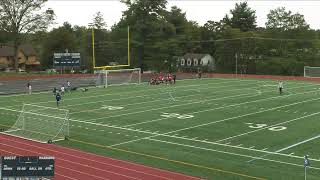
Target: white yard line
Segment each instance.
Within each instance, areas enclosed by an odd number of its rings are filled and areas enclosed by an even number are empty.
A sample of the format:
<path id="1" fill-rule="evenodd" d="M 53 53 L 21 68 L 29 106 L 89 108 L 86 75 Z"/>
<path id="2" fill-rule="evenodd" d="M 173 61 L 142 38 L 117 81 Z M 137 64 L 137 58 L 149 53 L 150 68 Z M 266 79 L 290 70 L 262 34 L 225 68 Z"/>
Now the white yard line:
<path id="1" fill-rule="evenodd" d="M 303 103 L 313 101 L 320 99 L 320 98 L 316 98 L 318 99 L 314 99 L 297 102 L 285 105 L 272 108 L 267 109 L 260 111 L 254 112 L 232 117 L 219 120 L 207 123 L 197 125 L 189 127 L 176 130 L 168 132 L 163 134 L 155 135 L 138 139 L 128 141 L 119 143 L 110 146 L 116 146 L 133 142 L 139 141 L 145 139 L 162 135 L 165 135 L 178 132 L 183 131 L 200 127 L 209 125 L 223 122 L 228 121 L 235 119 L 252 115 L 269 111 L 273 111 L 273 110 L 281 108 L 286 107 Z M 271 98 L 266 98 L 266 99 L 270 99 Z M 265 99 L 261 99 L 264 100 L 266 100 Z M 284 96 L 279 96 L 282 97 Z M 198 113 L 200 112 L 199 110 Z M 84 120 L 83 122 L 85 122 Z"/>
<path id="2" fill-rule="evenodd" d="M 149 89 L 135 90 L 130 90 L 129 92 L 125 92 L 111 93 L 100 95 L 88 96 L 73 98 L 64 99 L 64 101 L 67 101 L 81 99 L 88 99 L 96 97 L 112 96 L 117 95 L 123 96 L 124 94 L 128 94 L 130 98 L 133 94 L 133 92 L 136 93 L 144 92 L 157 91 L 165 89 L 169 88 L 167 87 L 168 86 L 157 86 L 161 88 L 157 88 L 153 89 L 147 88 Z M 169 87 L 171 89 L 177 90 L 180 89 L 186 89 L 186 87 L 190 87 L 194 86 L 198 87 L 212 85 L 223 84 L 233 82 L 235 81 L 222 81 L 222 82 L 215 83 L 217 82 L 202 84 L 188 85 L 176 86 L 172 87 L 172 86 Z M 54 102 L 56 101 L 41 101 L 43 102 L 31 103 L 34 104 L 40 104 L 45 103 Z M 100 94 L 103 92 L 99 92 Z"/>
<path id="3" fill-rule="evenodd" d="M 284 98 L 293 95 L 301 94 L 305 94 L 307 92 L 302 92 L 304 93 L 299 93 L 293 94 L 282 96 L 277 96 L 268 98 L 260 99 L 252 101 L 243 102 L 243 103 L 234 104 L 226 106 L 210 109 L 202 110 L 193 112 L 187 114 L 195 114 L 204 112 L 211 111 L 224 108 L 237 106 L 250 103 L 258 102 L 266 100 L 281 98 Z M 168 118 L 161 118 L 153 120 L 145 121 L 139 123 L 135 123 L 123 126 L 124 127 L 129 127 L 143 124 L 155 122 L 163 120 Z M 187 103 L 179 105 L 174 105 L 177 106 L 182 106 L 191 104 L 196 103 L 200 103 L 204 101 L 200 101 L 200 102 Z M 313 92 L 317 92 L 315 91 L 310 91 L 307 93 Z M 102 119 L 107 118 L 105 117 L 103 118 L 99 118 Z M 218 100 L 216 99 L 211 99 L 214 100 Z M 210 100 L 205 100 L 208 101 L 212 101 Z M 250 93 L 251 95 L 253 94 L 251 93 Z M 256 96 L 258 95 L 253 95 Z M 169 108 L 171 107 L 166 107 Z M 246 95 L 245 93 L 244 95 Z M 243 96 L 242 94 L 241 96 Z M 250 95 L 249 97 L 251 97 Z"/>
<path id="4" fill-rule="evenodd" d="M 86 98 L 90 98 L 104 96 L 114 95 L 118 94 L 122 96 L 125 94 L 129 94 L 130 96 L 123 98 L 110 99 L 98 101 L 92 101 L 85 103 L 76 103 L 69 105 L 64 105 L 64 107 L 73 107 L 79 105 L 96 104 L 94 103 L 106 102 L 110 101 L 130 99 L 147 97 L 157 95 L 161 95 L 168 92 L 162 92 L 161 90 L 163 89 L 168 90 L 166 89 L 175 90 L 181 89 L 178 87 L 185 88 L 185 89 L 177 91 L 179 92 L 184 91 L 189 91 L 198 90 L 199 88 L 197 87 L 212 85 L 223 84 L 231 82 L 229 81 L 225 81 L 227 82 L 216 83 L 212 83 L 196 85 L 191 85 L 172 87 L 168 87 L 164 86 L 160 88 L 154 89 L 142 90 L 138 90 L 134 92 L 140 92 L 149 91 L 147 92 L 154 91 L 161 91 L 161 93 L 158 93 L 150 95 L 146 95 L 134 96 L 132 95 L 132 91 L 130 91 L 130 93 L 123 92 L 119 93 L 112 93 L 108 94 L 91 96 L 87 96 L 83 97 L 66 99 L 62 98 L 63 99 L 62 102 L 63 102 L 66 100 L 73 100 Z M 226 86 L 222 86 L 211 88 L 206 87 L 200 88 L 201 89 L 216 89 L 222 87 L 232 87 L 235 85 L 233 84 L 231 85 Z M 41 101 L 43 102 L 31 103 L 29 104 L 40 104 L 45 103 L 54 102 L 56 101 Z M 192 89 L 190 89 L 184 87 L 195 86 L 198 88 Z M 17 107 L 17 105 L 13 105 L 15 106 L 5 106 L 8 108 Z M 238 84 L 240 85 L 239 86 L 243 85 L 243 84 Z M 250 85 L 248 84 L 244 84 L 244 85 Z M 99 92 L 102 93 L 104 92 Z"/>
<path id="5" fill-rule="evenodd" d="M 94 122 L 94 121 L 103 119 L 103 120 L 116 117 L 127 116 L 129 115 L 142 113 L 159 110 L 164 109 L 171 109 L 175 107 L 185 106 L 193 104 L 201 103 L 205 102 L 209 102 L 217 100 L 232 98 L 242 96 L 247 96 L 252 97 L 260 95 L 260 93 L 255 94 L 251 93 L 246 93 L 248 94 L 242 94 L 238 95 L 228 96 L 212 99 L 211 100 L 208 96 L 208 100 L 194 101 L 192 102 L 179 104 L 168 106 L 167 105 L 162 107 L 149 109 L 141 111 L 133 111 L 135 112 L 124 113 L 116 115 L 104 117 L 97 118 L 85 120 L 89 122 Z M 126 127 L 133 126 L 133 124 L 129 125 L 123 127 Z M 225 106 L 223 107 L 228 107 L 233 106 L 231 105 L 229 106 Z M 164 119 L 166 118 L 161 118 L 161 120 Z M 143 109 L 146 109 L 144 106 Z M 214 97 L 216 96 L 212 96 L 210 97 Z M 192 112 L 195 113 L 197 112 Z M 193 113 L 188 113 L 191 114 Z M 221 106 L 220 108 L 222 108 Z M 145 123 L 147 123 L 146 121 Z"/>
<path id="6" fill-rule="evenodd" d="M 289 149 L 300 145 L 306 143 L 315 139 L 316 139 L 320 138 L 320 135 L 316 135 L 318 136 L 315 136 L 305 140 L 299 142 L 286 147 L 278 150 L 274 152 L 279 153 L 281 152 Z M 254 161 L 258 159 L 252 159 L 246 162 L 250 162 L 249 163 Z M 263 156 L 260 157 L 265 157 L 271 154 L 267 154 Z M 290 155 L 292 155 L 291 153 Z"/>
<path id="7" fill-rule="evenodd" d="M 261 128 L 254 130 L 244 133 L 233 136 L 215 141 L 216 142 L 220 142 L 232 139 L 246 135 L 257 132 L 276 126 L 285 124 L 295 121 L 305 118 L 319 114 L 320 114 L 320 112 L 316 112 L 318 113 L 314 113 L 307 115 L 296 118 L 286 121 L 279 123 L 269 126 L 262 128 Z M 315 100 L 319 100 L 320 98 L 316 98 L 318 99 L 313 99 Z"/>
<path id="8" fill-rule="evenodd" d="M 127 106 L 132 105 L 143 104 L 153 102 L 164 101 L 168 101 L 168 99 L 166 98 L 158 98 L 158 99 L 150 101 L 147 101 L 135 103 L 121 105 L 121 104 L 118 106 Z M 80 105 L 84 105 L 97 103 L 102 102 L 114 101 L 114 99 L 109 99 L 111 100 L 96 101 L 87 103 L 83 103 L 70 105 L 63 106 L 63 107 L 67 107 L 71 106 L 72 107 Z M 242 90 L 251 89 L 253 88 L 240 88 L 236 89 L 232 88 L 231 90 L 217 91 L 215 91 L 215 93 L 222 92 L 237 91 Z M 71 113 L 69 114 L 75 114 L 83 112 L 89 112 L 101 110 L 101 107 L 95 109 L 79 111 Z M 195 96 L 199 96 L 199 94 L 192 94 L 190 95 L 174 97 L 177 99 L 182 98 Z M 143 97 L 147 97 L 157 95 L 166 94 L 164 93 L 158 93 L 160 94 L 156 94 L 141 96 L 135 96 L 131 98 Z M 205 90 L 212 89 L 217 89 L 215 88 L 211 88 L 205 87 L 207 88 L 200 88 L 203 89 L 207 89 Z M 130 98 L 119 98 L 115 100 L 119 100 L 128 99 Z M 197 90 L 195 89 L 189 89 L 188 91 Z M 230 87 L 228 86 L 223 86 L 226 87 Z M 119 111 L 116 112 L 119 113 Z M 170 101 L 170 98 L 169 99 Z"/>

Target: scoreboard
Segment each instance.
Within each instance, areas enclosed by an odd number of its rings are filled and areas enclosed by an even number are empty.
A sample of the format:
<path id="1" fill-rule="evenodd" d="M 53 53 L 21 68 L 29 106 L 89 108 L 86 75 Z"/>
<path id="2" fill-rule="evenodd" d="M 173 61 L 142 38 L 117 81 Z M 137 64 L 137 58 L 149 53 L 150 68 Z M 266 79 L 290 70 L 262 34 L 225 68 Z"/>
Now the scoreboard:
<path id="1" fill-rule="evenodd" d="M 54 67 L 79 67 L 80 65 L 80 53 L 54 53 L 53 59 L 53 63 Z"/>
<path id="2" fill-rule="evenodd" d="M 5 180 L 19 177 L 20 178 L 53 178 L 54 176 L 54 162 L 55 158 L 50 156 L 4 156 L 0 158 L 0 163 L 1 169 L 0 178 L 1 180 Z"/>

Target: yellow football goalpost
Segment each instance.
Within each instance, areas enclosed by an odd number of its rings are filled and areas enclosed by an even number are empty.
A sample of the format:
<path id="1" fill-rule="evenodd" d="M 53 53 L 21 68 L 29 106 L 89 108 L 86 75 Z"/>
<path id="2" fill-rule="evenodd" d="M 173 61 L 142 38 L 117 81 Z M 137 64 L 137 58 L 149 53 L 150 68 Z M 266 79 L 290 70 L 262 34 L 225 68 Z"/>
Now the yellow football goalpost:
<path id="1" fill-rule="evenodd" d="M 129 67 L 131 62 L 130 61 L 130 28 L 128 25 L 127 30 L 127 37 L 128 41 L 127 46 L 127 53 L 128 57 L 127 60 L 127 64 L 116 65 L 108 66 L 96 66 L 95 48 L 95 37 L 94 28 L 92 25 L 92 56 L 93 70 L 100 69 L 105 69 L 121 67 Z"/>

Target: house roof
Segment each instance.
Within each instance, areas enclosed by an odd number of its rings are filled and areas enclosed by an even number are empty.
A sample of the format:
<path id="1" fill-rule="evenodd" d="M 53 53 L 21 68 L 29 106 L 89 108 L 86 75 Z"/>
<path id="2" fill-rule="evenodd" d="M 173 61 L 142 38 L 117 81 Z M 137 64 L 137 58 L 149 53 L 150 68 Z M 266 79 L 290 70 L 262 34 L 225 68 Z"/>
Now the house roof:
<path id="1" fill-rule="evenodd" d="M 0 46 L 0 57 L 10 57 L 14 56 L 14 50 L 13 46 L 7 45 L 2 45 L 4 46 Z M 19 46 L 19 49 L 23 51 L 23 53 L 27 56 L 35 56 L 36 54 L 36 53 L 33 47 L 29 44 L 23 44 Z"/>
<path id="2" fill-rule="evenodd" d="M 187 53 L 182 57 L 185 59 L 189 59 L 187 58 L 194 59 L 201 59 L 207 55 L 211 55 L 209 54 L 201 54 L 191 53 Z"/>

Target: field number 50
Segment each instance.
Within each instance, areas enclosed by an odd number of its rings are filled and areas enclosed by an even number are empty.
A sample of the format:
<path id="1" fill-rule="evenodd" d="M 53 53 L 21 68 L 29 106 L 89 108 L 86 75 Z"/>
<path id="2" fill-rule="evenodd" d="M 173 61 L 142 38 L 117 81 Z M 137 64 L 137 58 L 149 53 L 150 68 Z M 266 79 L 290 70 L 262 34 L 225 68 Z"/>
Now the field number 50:
<path id="1" fill-rule="evenodd" d="M 245 123 L 249 125 L 248 127 L 251 128 L 256 129 L 265 128 L 269 126 L 266 124 L 259 124 L 249 123 Z M 287 127 L 281 126 L 275 126 L 267 128 L 268 130 L 273 131 L 279 131 L 287 129 Z"/>

